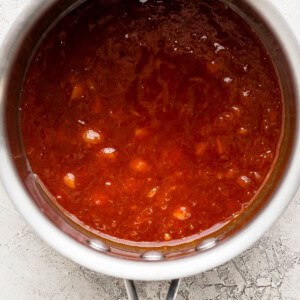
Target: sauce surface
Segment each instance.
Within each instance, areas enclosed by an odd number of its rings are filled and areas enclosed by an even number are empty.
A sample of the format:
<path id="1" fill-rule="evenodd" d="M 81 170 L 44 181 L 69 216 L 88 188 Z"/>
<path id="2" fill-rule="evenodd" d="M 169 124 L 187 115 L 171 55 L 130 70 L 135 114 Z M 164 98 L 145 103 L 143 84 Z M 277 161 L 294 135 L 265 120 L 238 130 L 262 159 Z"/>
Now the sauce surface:
<path id="1" fill-rule="evenodd" d="M 258 192 L 272 168 L 280 142 L 283 114 L 282 96 L 277 76 L 268 53 L 256 35 L 241 17 L 219 1 L 188 0 L 160 1 L 102 1 L 89 2 L 66 17 L 52 30 L 40 46 L 29 68 L 25 83 L 21 108 L 23 140 L 31 167 L 62 207 L 90 228 L 115 238 L 138 242 L 165 242 L 213 231 L 225 225 L 244 211 Z"/>

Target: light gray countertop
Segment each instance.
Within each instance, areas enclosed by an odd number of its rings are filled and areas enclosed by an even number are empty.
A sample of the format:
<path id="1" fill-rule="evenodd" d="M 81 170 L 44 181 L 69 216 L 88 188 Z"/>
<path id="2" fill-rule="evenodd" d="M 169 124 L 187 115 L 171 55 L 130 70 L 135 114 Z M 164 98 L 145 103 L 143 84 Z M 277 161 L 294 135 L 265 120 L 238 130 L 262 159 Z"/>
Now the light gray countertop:
<path id="1" fill-rule="evenodd" d="M 22 219 L 6 195 L 0 183 L 0 299 L 57 299 L 126 299 L 126 293 L 122 280 L 95 273 L 83 268 L 58 254 L 42 241 Z M 271 299 L 300 299 L 300 193 L 299 191 L 287 210 L 276 224 L 263 238 L 250 249 L 223 266 L 193 277 L 183 279 L 177 300 L 188 299 Z M 11 25 L 18 15 L 30 0 L 0 0 L 0 44 Z M 286 18 L 288 22 L 300 41 L 300 0 L 272 0 Z M 142 299 L 164 299 L 168 286 L 168 282 L 137 282 L 138 291 Z"/>

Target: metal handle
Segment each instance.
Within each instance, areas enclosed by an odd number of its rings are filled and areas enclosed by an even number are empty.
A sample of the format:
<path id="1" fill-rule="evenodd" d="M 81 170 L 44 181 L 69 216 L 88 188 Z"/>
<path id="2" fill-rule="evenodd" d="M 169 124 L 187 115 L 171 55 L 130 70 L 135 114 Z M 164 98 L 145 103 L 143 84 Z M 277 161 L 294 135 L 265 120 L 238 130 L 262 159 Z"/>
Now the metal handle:
<path id="1" fill-rule="evenodd" d="M 135 281 L 131 280 L 124 279 L 124 282 L 128 297 L 129 300 L 139 300 L 139 299 L 134 282 Z M 180 283 L 180 279 L 176 279 L 171 281 L 170 285 L 166 298 L 166 300 L 175 300 L 179 289 Z"/>
<path id="2" fill-rule="evenodd" d="M 179 289 L 180 283 L 180 279 L 174 279 L 176 280 L 172 280 L 166 297 L 166 300 L 175 300 Z"/>
<path id="3" fill-rule="evenodd" d="M 127 294 L 129 300 L 137 300 L 139 299 L 137 293 L 136 288 L 134 282 L 135 281 L 124 279 L 124 282 Z"/>

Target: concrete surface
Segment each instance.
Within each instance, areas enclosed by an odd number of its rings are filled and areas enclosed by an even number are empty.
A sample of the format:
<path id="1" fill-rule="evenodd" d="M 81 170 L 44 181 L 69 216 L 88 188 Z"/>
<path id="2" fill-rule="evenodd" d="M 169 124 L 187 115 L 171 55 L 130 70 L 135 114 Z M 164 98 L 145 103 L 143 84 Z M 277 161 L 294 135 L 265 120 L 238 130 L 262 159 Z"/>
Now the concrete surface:
<path id="1" fill-rule="evenodd" d="M 0 300 L 21 299 L 106 299 L 126 299 L 126 295 L 122 280 L 95 273 L 81 267 L 56 253 L 38 237 L 21 218 L 5 194 L 0 183 Z M 300 299 L 300 192 L 298 192 L 288 209 L 270 232 L 263 237 L 255 246 L 228 263 L 220 267 L 196 276 L 184 279 L 177 299 L 242 299 L 268 299 L 272 300 L 281 299 Z M 0 43 L 11 24 L 30 0 L 0 0 Z M 300 0 L 273 0 L 285 16 L 300 40 Z M 137 286 L 142 299 L 163 299 L 166 294 L 168 282 L 138 282 Z"/>

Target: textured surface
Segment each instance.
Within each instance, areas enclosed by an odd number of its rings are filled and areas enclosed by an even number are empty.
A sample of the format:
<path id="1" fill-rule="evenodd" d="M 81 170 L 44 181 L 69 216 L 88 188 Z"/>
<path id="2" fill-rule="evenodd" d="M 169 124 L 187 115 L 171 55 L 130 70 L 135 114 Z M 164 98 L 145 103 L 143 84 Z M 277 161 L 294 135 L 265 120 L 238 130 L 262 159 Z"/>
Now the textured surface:
<path id="1" fill-rule="evenodd" d="M 0 299 L 126 299 L 124 286 L 121 280 L 94 273 L 81 267 L 59 255 L 37 237 L 15 210 L 3 190 L 0 183 Z M 253 247 L 225 265 L 202 274 L 184 279 L 177 299 L 273 299 L 300 299 L 300 193 L 298 193 L 287 210 L 271 231 L 267 234 Z M 10 26 L 19 13 L 30 0 L 0 0 L 0 43 Z M 300 2 L 296 0 L 273 0 L 285 16 L 300 40 Z M 168 282 L 138 282 L 138 290 L 142 299 L 163 299 L 168 286 Z"/>

